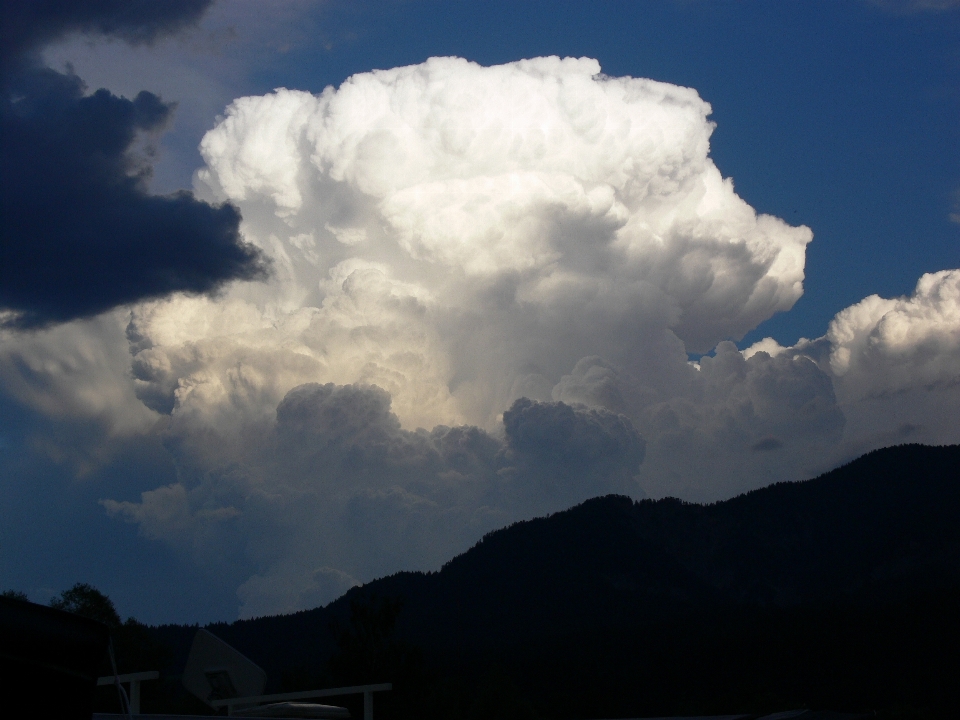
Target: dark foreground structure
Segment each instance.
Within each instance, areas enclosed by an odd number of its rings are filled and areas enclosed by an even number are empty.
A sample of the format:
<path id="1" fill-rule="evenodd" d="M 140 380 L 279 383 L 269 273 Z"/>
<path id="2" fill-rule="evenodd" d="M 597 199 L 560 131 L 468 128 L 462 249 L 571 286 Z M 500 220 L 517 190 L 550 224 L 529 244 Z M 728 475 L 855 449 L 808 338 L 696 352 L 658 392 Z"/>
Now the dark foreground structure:
<path id="1" fill-rule="evenodd" d="M 0 689 L 8 713 L 19 701 L 25 717 L 61 718 L 65 720 L 90 719 L 98 675 L 107 655 L 110 631 L 106 625 L 90 619 L 17 599 L 0 597 Z"/>

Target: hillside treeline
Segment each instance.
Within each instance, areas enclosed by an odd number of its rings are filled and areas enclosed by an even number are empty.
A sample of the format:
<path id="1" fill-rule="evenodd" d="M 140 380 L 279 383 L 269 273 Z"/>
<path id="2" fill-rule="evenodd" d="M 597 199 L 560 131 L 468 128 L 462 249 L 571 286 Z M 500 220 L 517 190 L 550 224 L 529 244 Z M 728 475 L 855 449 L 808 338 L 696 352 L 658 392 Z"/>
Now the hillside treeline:
<path id="1" fill-rule="evenodd" d="M 493 533 L 434 573 L 400 573 L 356 588 L 326 608 L 207 627 L 266 669 L 273 692 L 370 682 L 394 682 L 395 691 L 376 695 L 376 716 L 383 720 L 413 718 L 543 718 L 574 719 L 771 712 L 803 707 L 916 718 L 953 717 L 960 706 L 960 622 L 960 447 L 904 446 L 877 451 L 811 481 L 776 485 L 708 506 L 670 499 L 637 502 L 618 496 L 598 498 L 549 517 L 522 522 Z M 164 626 L 144 629 L 167 680 L 144 694 L 144 711 L 203 711 L 176 685 L 195 627 Z M 362 717 L 358 698 L 343 698 L 355 717 Z"/>

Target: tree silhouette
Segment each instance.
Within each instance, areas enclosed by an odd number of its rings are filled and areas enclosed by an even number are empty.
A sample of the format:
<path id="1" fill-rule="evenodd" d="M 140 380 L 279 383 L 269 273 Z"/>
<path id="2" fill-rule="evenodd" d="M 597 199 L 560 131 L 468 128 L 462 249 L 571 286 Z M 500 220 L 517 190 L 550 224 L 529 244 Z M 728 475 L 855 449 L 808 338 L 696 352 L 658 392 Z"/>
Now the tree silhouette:
<path id="1" fill-rule="evenodd" d="M 111 641 L 114 648 L 117 671 L 121 674 L 141 671 L 166 669 L 171 661 L 171 650 L 164 646 L 149 628 L 130 616 L 124 623 L 109 597 L 88 583 L 77 583 L 49 601 L 51 607 L 93 619 L 106 624 L 110 629 Z M 146 683 L 142 689 L 142 701 L 144 710 L 154 712 L 162 708 L 174 707 L 169 703 L 180 694 L 179 683 L 174 683 L 173 689 L 160 683 Z M 111 687 L 99 688 L 95 706 L 99 712 L 116 712 L 119 708 L 115 689 Z M 104 676 L 113 673 L 112 666 L 105 660 L 99 672 Z"/>
<path id="2" fill-rule="evenodd" d="M 422 652 L 419 647 L 397 636 L 397 621 L 404 603 L 400 598 L 383 597 L 375 595 L 359 595 L 350 599 L 350 621 L 348 626 L 335 621 L 330 626 L 336 641 L 336 648 L 328 663 L 330 676 L 337 685 L 350 685 L 389 682 L 393 684 L 392 692 L 378 694 L 376 701 L 379 715 L 397 719 L 421 717 L 425 696 L 431 689 L 433 682 L 427 671 Z"/>
<path id="3" fill-rule="evenodd" d="M 354 598 L 350 601 L 351 619 L 348 627 L 336 622 L 332 622 L 332 630 L 337 643 L 337 649 L 330 660 L 330 669 L 335 681 L 347 684 L 374 683 L 392 681 L 392 676 L 403 662 L 407 647 L 393 637 L 396 621 L 402 608 L 402 601 L 395 598 L 382 598 L 373 596 L 368 599 Z"/>
<path id="4" fill-rule="evenodd" d="M 88 583 L 76 583 L 73 587 L 62 592 L 59 597 L 54 597 L 50 602 L 51 607 L 93 619 L 103 623 L 113 629 L 120 627 L 121 619 L 115 608 L 114 604 L 110 598 Z"/>

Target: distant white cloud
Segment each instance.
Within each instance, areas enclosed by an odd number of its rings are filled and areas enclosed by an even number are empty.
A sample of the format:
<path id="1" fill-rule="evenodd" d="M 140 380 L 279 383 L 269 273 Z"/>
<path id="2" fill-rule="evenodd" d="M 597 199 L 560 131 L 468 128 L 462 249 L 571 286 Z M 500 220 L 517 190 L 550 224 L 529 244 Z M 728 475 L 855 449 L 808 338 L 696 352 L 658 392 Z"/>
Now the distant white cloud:
<path id="1" fill-rule="evenodd" d="M 825 340 L 829 345 L 829 367 L 838 397 L 848 418 L 848 440 L 855 448 L 888 444 L 897 439 L 937 444 L 959 442 L 960 421 L 960 269 L 922 275 L 912 296 L 888 300 L 871 296 L 839 313 L 831 323 Z"/>
<path id="2" fill-rule="evenodd" d="M 960 189 L 953 192 L 951 211 L 948 216 L 951 222 L 960 224 Z"/>
<path id="3" fill-rule="evenodd" d="M 886 299 L 873 295 L 839 313 L 831 323 L 826 337 L 830 344 L 830 369 L 839 382 L 842 395 L 847 402 L 922 387 L 932 387 L 960 380 L 960 270 L 950 270 L 923 275 L 911 297 Z"/>
<path id="4" fill-rule="evenodd" d="M 907 441 L 943 444 L 960 442 L 960 273 L 959 269 L 922 275 L 912 296 L 890 299 L 870 296 L 838 313 L 831 323 L 825 336 L 814 341 L 802 340 L 794 347 L 784 348 L 768 338 L 743 352 L 749 356 L 759 351 L 774 352 L 780 357 L 810 358 L 828 375 L 846 421 L 844 436 L 836 451 L 840 460 L 876 447 Z"/>

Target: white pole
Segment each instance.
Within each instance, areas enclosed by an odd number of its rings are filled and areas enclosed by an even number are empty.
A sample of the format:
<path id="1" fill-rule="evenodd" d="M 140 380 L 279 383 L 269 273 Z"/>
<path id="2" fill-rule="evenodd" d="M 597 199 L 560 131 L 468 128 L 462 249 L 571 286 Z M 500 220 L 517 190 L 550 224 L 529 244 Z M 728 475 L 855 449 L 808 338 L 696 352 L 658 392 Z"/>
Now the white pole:
<path id="1" fill-rule="evenodd" d="M 140 714 L 140 679 L 132 679 L 130 682 L 130 710 L 131 714 Z"/>
<path id="2" fill-rule="evenodd" d="M 373 693 L 368 690 L 363 692 L 364 698 L 364 720 L 373 720 Z"/>

